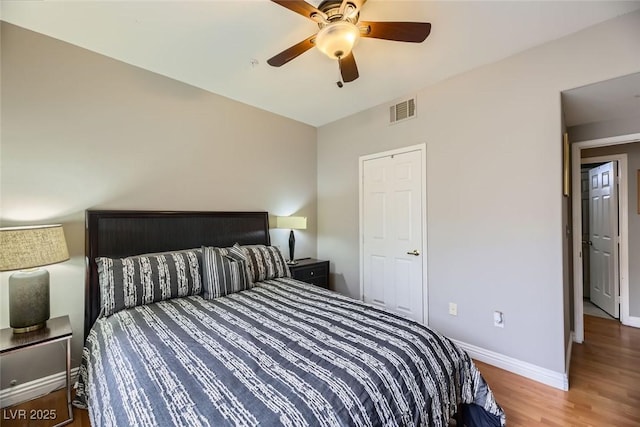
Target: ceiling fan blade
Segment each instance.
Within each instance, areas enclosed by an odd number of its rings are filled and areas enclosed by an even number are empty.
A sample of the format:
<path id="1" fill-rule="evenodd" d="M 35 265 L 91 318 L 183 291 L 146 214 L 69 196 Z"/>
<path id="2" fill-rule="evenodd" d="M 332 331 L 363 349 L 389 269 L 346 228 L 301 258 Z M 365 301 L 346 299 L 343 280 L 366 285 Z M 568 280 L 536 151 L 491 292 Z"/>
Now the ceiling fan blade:
<path id="1" fill-rule="evenodd" d="M 373 22 L 359 21 L 358 26 L 361 30 L 361 36 L 365 37 L 382 39 L 396 41 L 420 43 L 425 40 L 430 33 L 431 27 L 431 23 L 411 22 Z"/>
<path id="2" fill-rule="evenodd" d="M 305 52 L 313 47 L 316 35 L 314 34 L 308 38 L 294 45 L 274 56 L 267 61 L 268 64 L 275 67 L 279 67 L 294 59 Z"/>
<path id="3" fill-rule="evenodd" d="M 312 5 L 304 1 L 300 0 L 271 0 L 271 1 L 284 7 L 307 18 L 311 19 L 315 21 L 314 16 L 319 17 L 321 21 L 327 21 L 327 15 Z"/>
<path id="4" fill-rule="evenodd" d="M 353 53 L 351 53 L 343 58 L 339 58 L 339 65 L 341 73 L 342 79 L 345 83 L 347 82 L 351 82 L 357 79 L 359 75 L 357 67 Z"/>

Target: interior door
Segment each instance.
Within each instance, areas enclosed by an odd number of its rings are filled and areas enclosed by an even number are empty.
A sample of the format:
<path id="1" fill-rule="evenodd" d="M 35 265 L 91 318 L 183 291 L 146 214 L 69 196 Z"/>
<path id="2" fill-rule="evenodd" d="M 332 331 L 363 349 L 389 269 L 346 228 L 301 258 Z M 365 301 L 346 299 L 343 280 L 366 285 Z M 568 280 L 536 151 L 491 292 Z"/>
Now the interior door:
<path id="1" fill-rule="evenodd" d="M 363 164 L 363 211 L 362 215 L 363 227 L 363 280 L 365 301 L 418 321 L 423 323 L 423 256 L 422 237 L 423 233 L 422 202 L 423 193 L 422 153 L 418 150 L 365 160 Z"/>
<path id="2" fill-rule="evenodd" d="M 618 262 L 618 219 L 617 174 L 617 162 L 609 162 L 589 170 L 589 207 L 590 225 L 589 230 L 590 252 L 590 300 L 596 305 L 615 318 L 619 318 L 619 285 Z"/>

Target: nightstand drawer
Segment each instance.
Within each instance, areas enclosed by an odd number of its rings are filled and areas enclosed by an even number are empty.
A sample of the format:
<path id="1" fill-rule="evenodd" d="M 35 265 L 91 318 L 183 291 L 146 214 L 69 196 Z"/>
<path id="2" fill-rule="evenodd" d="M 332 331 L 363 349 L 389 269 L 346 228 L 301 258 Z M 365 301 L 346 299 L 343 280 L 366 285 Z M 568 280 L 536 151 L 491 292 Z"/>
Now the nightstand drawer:
<path id="1" fill-rule="evenodd" d="M 327 270 L 325 265 L 319 265 L 315 266 L 300 268 L 296 270 L 296 279 L 303 281 L 307 281 L 313 279 L 324 277 L 326 278 L 328 274 Z"/>
<path id="2" fill-rule="evenodd" d="M 297 265 L 289 266 L 293 278 L 305 282 L 329 289 L 329 261 L 321 261 L 313 259 L 299 261 Z"/>

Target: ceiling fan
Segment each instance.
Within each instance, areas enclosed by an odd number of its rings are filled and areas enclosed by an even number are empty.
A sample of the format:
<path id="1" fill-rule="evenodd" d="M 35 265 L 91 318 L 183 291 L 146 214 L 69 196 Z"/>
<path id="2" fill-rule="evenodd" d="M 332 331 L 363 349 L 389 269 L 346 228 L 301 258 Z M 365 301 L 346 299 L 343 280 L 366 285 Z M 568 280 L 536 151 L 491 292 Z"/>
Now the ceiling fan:
<path id="1" fill-rule="evenodd" d="M 366 0 L 328 0 L 322 1 L 317 8 L 303 0 L 272 0 L 272 1 L 317 23 L 320 30 L 315 34 L 272 57 L 266 62 L 271 66 L 280 67 L 315 46 L 330 58 L 338 60 L 341 75 L 344 82 L 351 82 L 357 79 L 359 75 L 352 49 L 360 37 L 375 38 L 396 41 L 419 43 L 425 40 L 431 31 L 431 23 L 413 22 L 379 22 L 359 21 L 360 11 Z M 338 85 L 342 87 L 340 81 Z"/>

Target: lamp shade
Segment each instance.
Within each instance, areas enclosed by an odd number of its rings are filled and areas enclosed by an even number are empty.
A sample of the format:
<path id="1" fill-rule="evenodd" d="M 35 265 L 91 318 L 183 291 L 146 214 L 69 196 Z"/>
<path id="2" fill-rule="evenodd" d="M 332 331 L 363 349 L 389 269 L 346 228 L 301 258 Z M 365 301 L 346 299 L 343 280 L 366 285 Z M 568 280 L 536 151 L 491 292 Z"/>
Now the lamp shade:
<path id="1" fill-rule="evenodd" d="M 307 217 L 285 216 L 278 216 L 276 219 L 276 228 L 291 229 L 307 229 Z"/>
<path id="2" fill-rule="evenodd" d="M 0 271 L 23 270 L 62 262 L 70 259 L 63 230 L 62 225 L 45 225 L 41 226 L 15 227 L 0 228 Z"/>

